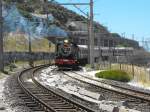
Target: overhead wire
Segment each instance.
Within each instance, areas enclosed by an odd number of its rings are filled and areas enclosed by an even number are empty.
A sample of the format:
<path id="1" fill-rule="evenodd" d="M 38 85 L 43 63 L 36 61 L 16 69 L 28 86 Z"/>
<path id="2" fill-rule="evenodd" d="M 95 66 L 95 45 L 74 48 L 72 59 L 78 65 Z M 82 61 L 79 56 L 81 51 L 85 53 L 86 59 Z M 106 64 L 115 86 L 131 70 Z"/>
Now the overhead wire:
<path id="1" fill-rule="evenodd" d="M 84 12 L 85 9 L 87 9 L 87 6 L 84 10 L 80 8 L 76 5 L 73 5 L 76 9 L 80 11 L 84 16 L 88 17 L 87 13 Z M 72 0 L 68 0 L 71 1 L 72 3 Z"/>

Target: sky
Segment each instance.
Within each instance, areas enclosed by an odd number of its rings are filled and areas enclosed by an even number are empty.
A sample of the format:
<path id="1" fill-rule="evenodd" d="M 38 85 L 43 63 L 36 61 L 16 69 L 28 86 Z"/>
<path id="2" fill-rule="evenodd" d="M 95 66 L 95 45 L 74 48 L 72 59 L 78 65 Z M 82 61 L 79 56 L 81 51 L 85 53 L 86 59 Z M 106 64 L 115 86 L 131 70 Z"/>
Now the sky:
<path id="1" fill-rule="evenodd" d="M 143 37 L 146 40 L 150 40 L 150 0 L 93 0 L 94 2 L 94 20 L 107 27 L 110 32 L 115 32 L 121 34 L 119 35 L 125 34 L 126 38 L 130 38 L 131 39 L 133 38 L 132 35 L 134 34 L 134 39 L 139 41 L 143 40 Z M 70 2 L 75 3 L 81 2 L 79 3 L 86 3 L 90 1 L 91 0 L 56 0 L 57 2 L 62 3 L 66 3 Z M 89 7 L 87 6 L 77 6 L 80 7 L 86 14 L 88 11 Z M 82 13 L 72 6 L 64 6 L 66 7 L 77 12 L 81 14 Z"/>

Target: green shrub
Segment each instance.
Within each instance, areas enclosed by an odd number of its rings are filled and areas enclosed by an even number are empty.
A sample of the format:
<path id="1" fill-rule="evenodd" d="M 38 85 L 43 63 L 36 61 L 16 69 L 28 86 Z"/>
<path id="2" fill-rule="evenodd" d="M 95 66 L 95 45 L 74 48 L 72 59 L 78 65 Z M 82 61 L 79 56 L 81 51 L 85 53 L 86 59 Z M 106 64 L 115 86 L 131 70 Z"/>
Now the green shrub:
<path id="1" fill-rule="evenodd" d="M 101 78 L 114 80 L 123 82 L 127 82 L 131 80 L 130 76 L 125 72 L 120 70 L 107 70 L 109 71 L 104 71 L 94 74 L 97 76 L 95 77 Z"/>
<path id="2" fill-rule="evenodd" d="M 92 69 L 92 68 L 90 64 L 86 64 L 85 67 L 87 71 L 91 71 Z"/>

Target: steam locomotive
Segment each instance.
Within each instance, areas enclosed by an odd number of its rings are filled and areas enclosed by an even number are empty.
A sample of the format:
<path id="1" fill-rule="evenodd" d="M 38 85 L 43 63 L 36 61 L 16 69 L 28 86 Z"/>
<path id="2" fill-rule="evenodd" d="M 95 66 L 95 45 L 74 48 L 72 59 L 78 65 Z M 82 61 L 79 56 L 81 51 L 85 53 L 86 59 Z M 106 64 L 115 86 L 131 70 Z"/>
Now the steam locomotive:
<path id="1" fill-rule="evenodd" d="M 78 58 L 79 49 L 77 45 L 75 43 L 71 42 L 68 41 L 70 40 L 65 40 L 62 42 L 57 43 L 56 48 L 56 54 L 55 61 L 55 65 L 59 67 L 57 68 L 63 68 L 67 67 L 65 68 L 77 69 L 79 65 Z"/>

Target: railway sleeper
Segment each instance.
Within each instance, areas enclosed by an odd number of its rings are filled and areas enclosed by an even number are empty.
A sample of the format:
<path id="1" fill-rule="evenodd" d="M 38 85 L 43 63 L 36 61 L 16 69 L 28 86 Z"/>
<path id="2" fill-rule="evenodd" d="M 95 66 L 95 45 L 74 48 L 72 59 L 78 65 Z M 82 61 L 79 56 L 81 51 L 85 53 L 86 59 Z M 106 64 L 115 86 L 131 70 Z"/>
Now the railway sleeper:
<path id="1" fill-rule="evenodd" d="M 55 102 L 47 101 L 49 102 L 45 102 L 49 105 L 68 105 L 63 102 L 61 102 L 53 101 Z"/>
<path id="2" fill-rule="evenodd" d="M 47 99 L 52 100 L 59 100 L 63 101 L 63 99 L 58 97 L 48 96 Z M 45 97 L 44 96 L 44 98 L 45 98 Z"/>
<path id="3" fill-rule="evenodd" d="M 48 105 L 53 105 L 53 107 L 57 107 L 55 106 L 59 107 L 57 106 L 62 107 L 70 107 L 74 108 L 74 106 L 67 104 L 54 104 L 48 103 Z"/>
<path id="4" fill-rule="evenodd" d="M 47 104 L 51 103 L 55 104 L 68 105 L 73 105 L 67 102 L 61 101 L 63 102 L 52 102 L 48 100 L 45 100 L 43 101 L 49 103 Z"/>
<path id="5" fill-rule="evenodd" d="M 22 98 L 20 99 L 30 99 L 30 97 L 23 95 L 18 97 Z"/>
<path id="6" fill-rule="evenodd" d="M 51 104 L 50 106 L 55 109 L 78 109 L 74 107 L 75 106 L 65 105 L 56 105 L 58 104 L 53 105 Z"/>
<path id="7" fill-rule="evenodd" d="M 50 96 L 50 94 L 44 93 L 34 93 L 34 95 L 39 96 Z"/>
<path id="8" fill-rule="evenodd" d="M 16 90 L 20 90 L 22 89 L 18 86 L 19 87 L 13 87 L 15 91 Z"/>
<path id="9" fill-rule="evenodd" d="M 26 105 L 29 107 L 35 107 L 33 106 L 37 107 L 39 105 L 36 103 L 30 102 L 26 102 Z"/>
<path id="10" fill-rule="evenodd" d="M 75 106 L 67 104 L 54 104 L 55 107 L 55 105 L 60 106 L 69 107 L 73 107 L 74 109 Z M 52 103 L 52 105 L 53 105 L 53 104 Z"/>
<path id="11" fill-rule="evenodd" d="M 32 83 L 24 82 L 24 85 L 27 87 L 32 88 L 30 87 L 35 88 L 36 87 L 37 88 L 38 87 L 39 88 L 36 84 Z"/>
<path id="12" fill-rule="evenodd" d="M 39 110 L 37 110 L 33 112 L 46 112 L 43 110 L 44 111 Z"/>
<path id="13" fill-rule="evenodd" d="M 59 97 L 55 96 L 48 95 L 50 96 L 41 96 L 41 98 L 44 97 L 42 98 L 46 98 L 50 100 L 56 99 L 57 100 L 63 100 Z"/>
<path id="14" fill-rule="evenodd" d="M 73 108 L 73 105 L 65 102 L 53 102 L 47 101 L 49 102 L 45 102 L 49 105 L 61 105 L 59 106 L 63 105 L 64 107 L 64 105 L 68 106 L 72 106 Z"/>
<path id="15" fill-rule="evenodd" d="M 34 84 L 30 82 L 24 82 L 24 85 L 28 87 L 35 85 Z"/>
<path id="16" fill-rule="evenodd" d="M 13 89 L 16 91 L 22 91 L 22 89 L 20 88 L 14 87 Z M 18 86 L 19 86 L 19 85 L 18 84 Z"/>
<path id="17" fill-rule="evenodd" d="M 54 99 L 49 100 L 50 103 L 63 103 L 65 101 Z"/>
<path id="18" fill-rule="evenodd" d="M 74 109 L 56 109 L 57 112 L 83 112 L 85 111 Z"/>
<path id="19" fill-rule="evenodd" d="M 62 110 L 57 110 L 57 112 L 78 112 L 75 110 L 68 110 L 70 111 Z"/>
<path id="20" fill-rule="evenodd" d="M 36 96 L 40 99 L 45 100 L 53 101 L 62 100 L 60 99 L 47 96 Z"/>
<path id="21" fill-rule="evenodd" d="M 43 110 L 44 111 L 41 110 L 37 110 L 33 112 L 46 112 Z"/>
<path id="22" fill-rule="evenodd" d="M 46 96 L 37 96 L 38 98 L 51 101 L 56 101 L 61 100 L 61 101 L 63 100 L 57 97 L 55 98 L 56 97 Z"/>
<path id="23" fill-rule="evenodd" d="M 25 102 L 36 102 L 30 97 L 19 97 Z"/>
<path id="24" fill-rule="evenodd" d="M 44 92 L 44 94 L 49 94 L 49 93 L 43 90 L 31 90 L 31 92 L 35 94 L 39 94 Z"/>
<path id="25" fill-rule="evenodd" d="M 14 92 L 18 95 L 16 96 L 20 96 L 24 94 L 26 94 L 22 91 L 16 91 Z"/>
<path id="26" fill-rule="evenodd" d="M 68 107 L 51 107 L 55 109 L 56 110 L 61 109 L 61 110 L 63 109 L 68 110 L 72 110 L 70 109 L 78 110 L 76 108 Z"/>
<path id="27" fill-rule="evenodd" d="M 41 89 L 37 87 L 34 86 L 30 87 L 32 86 L 27 87 L 27 86 L 25 87 L 31 91 L 34 90 L 39 90 L 40 92 Z"/>
<path id="28" fill-rule="evenodd" d="M 51 106 L 55 109 L 77 109 L 73 107 L 71 106 L 67 106 L 63 105 L 59 106 L 61 105 L 53 105 L 55 106 Z"/>
<path id="29" fill-rule="evenodd" d="M 29 107 L 31 110 L 36 111 L 43 111 L 43 109 L 39 107 Z"/>

